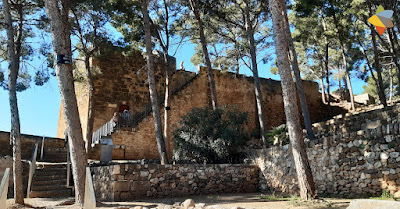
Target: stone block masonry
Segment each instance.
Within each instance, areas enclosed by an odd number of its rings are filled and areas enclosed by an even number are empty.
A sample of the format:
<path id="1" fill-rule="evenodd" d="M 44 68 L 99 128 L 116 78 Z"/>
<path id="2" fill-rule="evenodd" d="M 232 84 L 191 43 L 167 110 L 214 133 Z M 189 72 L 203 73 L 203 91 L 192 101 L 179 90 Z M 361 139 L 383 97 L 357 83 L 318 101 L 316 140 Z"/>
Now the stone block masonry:
<path id="1" fill-rule="evenodd" d="M 357 197 L 369 195 L 380 196 L 384 189 L 400 197 L 400 121 L 396 118 L 400 117 L 400 105 L 395 105 L 384 110 L 380 109 L 354 115 L 339 116 L 332 120 L 321 123 L 315 124 L 317 140 L 311 141 L 306 140 L 307 152 L 317 189 L 317 193 L 345 197 Z M 261 190 L 291 194 L 296 194 L 298 190 L 296 172 L 290 145 L 284 145 L 261 150 L 254 150 L 250 152 L 252 161 L 260 167 L 260 185 Z"/>
<path id="2" fill-rule="evenodd" d="M 184 196 L 206 194 L 240 193 L 251 192 L 256 192 L 259 175 L 259 170 L 257 166 L 253 165 L 230 165 L 226 164 L 218 165 L 190 165 L 158 165 L 152 164 L 148 165 L 130 164 L 122 164 L 120 165 L 114 165 L 94 167 L 91 168 L 96 196 L 96 199 L 110 201 L 125 201 L 148 197 L 165 197 Z"/>

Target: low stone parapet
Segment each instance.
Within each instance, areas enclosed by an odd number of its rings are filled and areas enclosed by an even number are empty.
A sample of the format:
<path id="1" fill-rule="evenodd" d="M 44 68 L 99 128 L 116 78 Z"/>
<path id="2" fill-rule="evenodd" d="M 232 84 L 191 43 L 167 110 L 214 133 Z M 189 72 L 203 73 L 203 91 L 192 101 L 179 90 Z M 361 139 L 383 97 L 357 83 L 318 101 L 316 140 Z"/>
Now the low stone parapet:
<path id="1" fill-rule="evenodd" d="M 169 197 L 184 196 L 206 194 L 212 194 L 256 192 L 259 175 L 259 168 L 254 165 L 230 165 L 226 164 L 204 165 L 191 164 L 179 165 L 160 165 L 152 164 L 148 165 L 130 164 L 123 164 L 119 165 L 113 165 L 92 167 L 91 169 L 96 196 L 99 200 L 114 201 L 124 201 L 147 197 Z"/>

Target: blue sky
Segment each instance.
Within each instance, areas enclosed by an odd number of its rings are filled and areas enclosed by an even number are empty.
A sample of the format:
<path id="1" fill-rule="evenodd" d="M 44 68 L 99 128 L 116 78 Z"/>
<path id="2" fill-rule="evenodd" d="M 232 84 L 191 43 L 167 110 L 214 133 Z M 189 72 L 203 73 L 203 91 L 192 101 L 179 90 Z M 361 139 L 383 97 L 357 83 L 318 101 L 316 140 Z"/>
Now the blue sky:
<path id="1" fill-rule="evenodd" d="M 60 94 L 56 77 L 52 77 L 47 83 L 42 86 L 35 86 L 33 83 L 28 90 L 18 93 L 18 105 L 20 113 L 21 127 L 21 132 L 25 134 L 54 137 L 56 136 L 58 121 L 60 101 Z M 10 131 L 10 125 L 11 121 L 10 116 L 10 111 L 8 98 L 8 92 L 0 88 L 0 131 Z M 179 62 L 184 61 L 185 70 L 197 71 L 197 67 L 192 64 L 190 60 L 194 53 L 194 44 L 185 44 L 178 52 L 176 55 L 177 66 L 179 67 Z M 279 75 L 274 75 L 269 72 L 271 62 L 266 64 L 259 63 L 259 73 L 261 77 L 279 80 Z M 359 94 L 363 92 L 363 88 L 362 87 L 365 83 L 361 80 L 353 78 L 352 81 L 355 94 Z M 250 76 L 252 75 L 251 71 L 242 66 L 241 73 Z M 121 36 L 114 30 L 109 31 L 114 33 L 116 37 Z M 40 65 L 40 61 L 34 61 L 32 65 Z M 0 66 L 4 69 L 7 67 L 4 63 Z"/>

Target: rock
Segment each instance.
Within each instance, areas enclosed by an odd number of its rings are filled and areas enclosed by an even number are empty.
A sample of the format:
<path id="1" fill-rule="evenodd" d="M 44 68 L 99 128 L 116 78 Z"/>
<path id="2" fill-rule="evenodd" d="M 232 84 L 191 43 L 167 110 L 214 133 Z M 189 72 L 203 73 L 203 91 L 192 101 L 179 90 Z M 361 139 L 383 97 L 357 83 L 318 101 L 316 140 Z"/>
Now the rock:
<path id="1" fill-rule="evenodd" d="M 354 146 L 355 145 L 351 142 L 350 142 L 346 145 L 350 148 Z"/>
<path id="2" fill-rule="evenodd" d="M 366 177 L 364 173 L 361 173 L 360 178 L 362 179 L 366 179 Z"/>
<path id="3" fill-rule="evenodd" d="M 346 208 L 349 209 L 375 209 L 379 208 L 380 209 L 400 209 L 400 203 L 395 201 L 379 200 L 372 200 L 364 199 L 362 200 L 358 199 L 350 202 L 350 205 Z"/>
<path id="4" fill-rule="evenodd" d="M 140 171 L 140 177 L 147 177 L 149 175 L 149 171 Z"/>
<path id="5" fill-rule="evenodd" d="M 358 140 L 354 140 L 353 143 L 354 146 L 359 147 L 360 145 L 360 141 Z"/>
<path id="6" fill-rule="evenodd" d="M 393 152 L 389 153 L 389 155 L 391 158 L 395 158 L 399 157 L 400 153 L 398 152 Z"/>
<path id="7" fill-rule="evenodd" d="M 235 206 L 230 209 L 245 209 L 245 208 L 237 206 Z"/>
<path id="8" fill-rule="evenodd" d="M 194 208 L 203 208 L 207 205 L 204 203 L 198 203 L 194 206 L 197 206 Z"/>
<path id="9" fill-rule="evenodd" d="M 195 203 L 192 199 L 188 199 L 184 201 L 181 205 L 182 207 L 186 209 L 190 207 L 195 207 Z"/>
<path id="10" fill-rule="evenodd" d="M 392 135 L 389 135 L 385 136 L 385 141 L 388 142 L 388 143 L 393 141 L 393 136 Z"/>
<path id="11" fill-rule="evenodd" d="M 380 158 L 383 160 L 387 160 L 389 157 L 390 156 L 386 153 L 381 152 L 383 153 L 380 154 Z"/>
<path id="12" fill-rule="evenodd" d="M 395 193 L 394 194 L 394 198 L 396 198 L 396 199 L 400 198 L 400 191 L 399 191 Z"/>
<path id="13" fill-rule="evenodd" d="M 143 209 L 143 207 L 141 206 L 136 206 L 132 209 Z"/>

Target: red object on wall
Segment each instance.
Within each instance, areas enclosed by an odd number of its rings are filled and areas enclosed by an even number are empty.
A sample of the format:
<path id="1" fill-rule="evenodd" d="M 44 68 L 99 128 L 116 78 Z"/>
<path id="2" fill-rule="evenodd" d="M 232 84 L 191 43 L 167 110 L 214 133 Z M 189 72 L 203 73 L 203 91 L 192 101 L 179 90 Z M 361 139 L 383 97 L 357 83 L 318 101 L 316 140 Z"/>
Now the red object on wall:
<path id="1" fill-rule="evenodd" d="M 121 114 L 124 110 L 128 110 L 129 111 L 130 110 L 128 105 L 120 105 L 119 107 L 119 111 Z"/>

